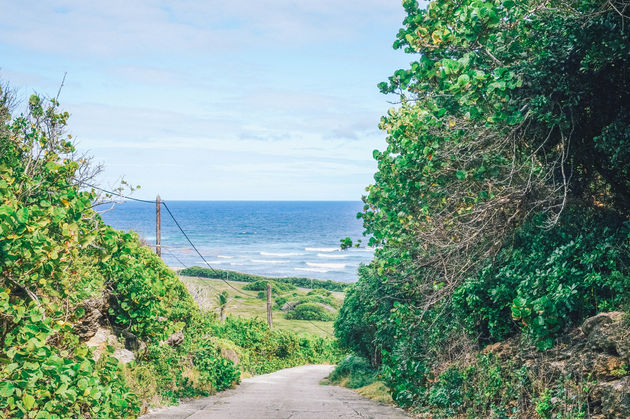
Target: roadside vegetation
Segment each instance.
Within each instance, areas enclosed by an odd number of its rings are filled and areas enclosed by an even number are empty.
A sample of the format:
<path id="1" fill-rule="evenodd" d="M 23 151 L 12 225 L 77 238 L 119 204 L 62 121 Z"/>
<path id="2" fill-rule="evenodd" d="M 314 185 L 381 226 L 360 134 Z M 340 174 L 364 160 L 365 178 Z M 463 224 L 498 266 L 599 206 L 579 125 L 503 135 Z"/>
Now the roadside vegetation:
<path id="1" fill-rule="evenodd" d="M 69 115 L 59 110 L 56 100 L 46 100 L 34 95 L 29 98 L 25 113 L 13 115 L 15 98 L 10 90 L 2 86 L 0 98 L 0 417 L 64 418 L 69 417 L 136 417 L 151 406 L 176 403 L 179 398 L 206 395 L 229 388 L 238 383 L 242 374 L 256 374 L 307 363 L 335 362 L 339 354 L 333 339 L 297 334 L 287 330 L 270 330 L 263 321 L 229 316 L 222 323 L 214 313 L 201 310 L 177 275 L 131 232 L 118 231 L 105 224 L 95 209 L 102 198 L 82 185 L 93 177 L 94 171 L 87 158 L 77 154 L 68 135 L 63 134 Z"/>
<path id="2" fill-rule="evenodd" d="M 374 183 L 368 187 L 362 219 L 371 244 L 378 247 L 372 262 L 359 270 L 360 280 L 348 290 L 334 328 L 341 345 L 368 361 L 381 374 L 396 403 L 432 417 L 588 417 L 599 414 L 615 417 L 630 416 L 630 403 L 620 395 L 630 392 L 628 373 L 629 353 L 619 347 L 625 338 L 603 345 L 594 336 L 627 328 L 616 313 L 593 317 L 599 313 L 628 310 L 630 299 L 630 64 L 630 7 L 621 1 L 431 1 L 426 9 L 414 0 L 403 0 L 406 16 L 393 47 L 410 54 L 410 67 L 398 70 L 378 87 L 384 93 L 393 94 L 399 104 L 384 115 L 379 126 L 387 136 L 387 148 L 373 152 L 378 165 Z M 592 318 L 607 322 L 607 330 L 579 326 Z M 552 358 L 562 350 L 566 358 Z M 351 366 L 364 372 L 363 363 Z"/>

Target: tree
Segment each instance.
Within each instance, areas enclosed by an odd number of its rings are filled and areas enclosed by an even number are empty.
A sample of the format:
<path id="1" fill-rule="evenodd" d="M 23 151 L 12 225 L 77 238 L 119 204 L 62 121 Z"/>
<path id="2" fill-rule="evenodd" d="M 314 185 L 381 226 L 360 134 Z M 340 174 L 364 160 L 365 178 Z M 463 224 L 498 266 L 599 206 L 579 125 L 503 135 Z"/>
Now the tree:
<path id="1" fill-rule="evenodd" d="M 229 295 L 227 290 L 222 291 L 216 295 L 216 301 L 218 310 L 219 308 L 219 313 L 220 321 L 223 322 L 225 321 L 225 317 L 226 313 L 227 305 L 229 301 Z"/>
<path id="2" fill-rule="evenodd" d="M 429 380 L 419 372 L 459 356 L 484 343 L 479 337 L 502 337 L 522 330 L 549 347 L 555 335 L 601 308 L 619 308 L 629 295 L 625 287 L 628 270 L 627 260 L 630 177 L 630 16 L 626 2 L 595 0 L 460 1 L 434 0 L 423 10 L 415 0 L 403 0 L 406 16 L 393 46 L 415 57 L 408 68 L 398 70 L 378 88 L 384 93 L 398 95 L 398 105 L 381 118 L 380 127 L 386 133 L 387 148 L 373 151 L 379 168 L 368 188 L 361 217 L 372 244 L 379 247 L 367 271 L 362 271 L 356 289 L 347 298 L 335 328 L 345 346 L 366 353 L 365 348 L 382 348 L 384 370 L 395 399 L 402 403 L 421 403 Z M 574 256 L 576 247 L 589 257 L 587 266 Z M 465 318 L 475 319 L 476 335 L 462 333 L 470 327 Z M 386 311 L 379 308 L 386 301 L 393 303 Z M 365 342 L 362 330 L 374 337 Z M 545 245 L 546 237 L 553 237 L 552 245 Z"/>

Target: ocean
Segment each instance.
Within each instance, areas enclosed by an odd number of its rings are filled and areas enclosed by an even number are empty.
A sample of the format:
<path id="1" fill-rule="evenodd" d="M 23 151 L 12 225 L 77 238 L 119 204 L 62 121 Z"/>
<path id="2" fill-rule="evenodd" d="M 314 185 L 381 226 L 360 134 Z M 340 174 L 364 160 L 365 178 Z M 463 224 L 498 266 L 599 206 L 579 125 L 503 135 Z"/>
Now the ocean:
<path id="1" fill-rule="evenodd" d="M 362 202 L 332 201 L 166 201 L 169 207 L 181 226 L 200 252 L 212 267 L 268 276 L 298 276 L 347 282 L 357 281 L 357 269 L 361 263 L 367 263 L 372 259 L 373 249 L 365 247 L 368 239 L 362 236 L 362 221 L 355 216 L 362 208 Z M 117 229 L 135 231 L 149 244 L 155 244 L 155 204 L 127 201 L 116 205 L 112 210 L 102 213 L 103 220 Z M 195 253 L 164 208 L 161 211 L 163 258 L 170 267 L 206 266 L 200 257 Z M 363 240 L 361 247 L 342 251 L 339 246 L 340 240 L 346 237 Z"/>

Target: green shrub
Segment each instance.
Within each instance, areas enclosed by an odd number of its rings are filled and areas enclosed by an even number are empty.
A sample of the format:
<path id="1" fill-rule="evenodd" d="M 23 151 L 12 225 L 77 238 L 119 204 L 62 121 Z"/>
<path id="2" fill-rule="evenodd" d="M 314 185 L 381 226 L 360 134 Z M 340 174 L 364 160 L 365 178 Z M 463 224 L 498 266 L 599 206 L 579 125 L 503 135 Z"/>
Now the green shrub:
<path id="1" fill-rule="evenodd" d="M 330 297 L 332 296 L 332 292 L 328 290 L 321 288 L 316 288 L 311 290 L 306 294 L 309 295 L 320 295 L 326 297 Z"/>
<path id="2" fill-rule="evenodd" d="M 353 355 L 349 355 L 340 362 L 328 378 L 332 384 L 340 384 L 342 381 L 347 380 L 344 385 L 346 387 L 355 389 L 369 385 L 375 382 L 378 377 L 378 371 L 372 366 L 368 360 L 359 356 Z"/>
<path id="3" fill-rule="evenodd" d="M 536 341 L 540 349 L 547 349 L 553 345 L 553 338 L 567 329 L 580 324 L 582 320 L 601 311 L 613 310 L 630 301 L 630 271 L 630 224 L 620 222 L 617 216 L 581 208 L 568 208 L 556 226 L 549 230 L 541 229 L 542 217 L 536 217 L 516 234 L 512 246 L 504 249 L 494 261 L 482 270 L 476 278 L 467 280 L 455 293 L 453 298 L 456 311 L 470 333 L 492 342 L 503 339 L 523 330 Z"/>
<path id="4" fill-rule="evenodd" d="M 283 283 L 275 281 L 265 280 L 256 280 L 258 281 L 251 282 L 247 284 L 243 287 L 244 290 L 259 291 L 266 291 L 268 282 L 272 284 L 272 295 L 282 294 L 296 289 L 295 285 L 288 283 Z"/>
<path id="5" fill-rule="evenodd" d="M 428 403 L 446 411 L 449 416 L 453 416 L 457 411 L 463 402 L 463 389 L 464 377 L 460 371 L 456 368 L 450 368 L 440 374 L 437 381 L 432 384 L 428 393 Z"/>
<path id="6" fill-rule="evenodd" d="M 287 301 L 288 301 L 288 297 L 286 296 L 279 296 L 281 297 L 276 297 L 274 300 L 275 303 L 278 308 L 282 308 Z"/>
<path id="7" fill-rule="evenodd" d="M 139 412 L 139 405 L 135 395 L 130 393 L 117 360 L 108 353 L 103 354 L 97 363 L 93 360 L 87 347 L 79 344 L 69 324 L 46 317 L 43 309 L 11 298 L 9 290 L 0 288 L 0 317 L 11 321 L 13 327 L 4 335 L 0 356 L 3 361 L 0 367 L 0 417 L 40 417 L 61 418 L 88 414 L 92 416 L 133 416 Z M 48 342 L 60 340 L 73 349 L 61 349 Z"/>
<path id="8" fill-rule="evenodd" d="M 253 374 L 262 374 L 285 368 L 311 363 L 336 363 L 341 356 L 335 341 L 328 338 L 299 336 L 292 332 L 274 329 L 270 330 L 265 322 L 259 319 L 246 319 L 229 315 L 225 323 L 215 323 L 211 325 L 212 334 L 217 337 L 230 340 L 243 348 L 248 355 L 240 367 Z"/>
<path id="9" fill-rule="evenodd" d="M 305 303 L 297 305 L 293 310 L 288 312 L 286 316 L 287 319 L 305 320 L 309 320 L 330 321 L 334 320 L 335 315 L 327 310 L 322 306 L 318 304 L 312 303 Z"/>

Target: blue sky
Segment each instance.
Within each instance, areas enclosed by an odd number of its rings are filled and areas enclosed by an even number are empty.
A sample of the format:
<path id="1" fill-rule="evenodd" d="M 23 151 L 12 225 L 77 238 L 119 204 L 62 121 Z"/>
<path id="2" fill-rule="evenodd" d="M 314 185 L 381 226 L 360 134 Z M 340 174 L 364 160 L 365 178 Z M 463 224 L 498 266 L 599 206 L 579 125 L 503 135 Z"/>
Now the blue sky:
<path id="1" fill-rule="evenodd" d="M 399 0 L 247 0 L 125 1 L 91 2 L 76 0 L 32 1 L 0 0 L 0 14 L 7 16 L 0 28 L 0 78 L 11 83 L 25 97 L 33 92 L 55 96 L 64 72 L 69 73 L 59 101 L 72 114 L 69 130 L 77 140 L 80 151 L 87 151 L 106 166 L 99 183 L 110 187 L 121 177 L 142 187 L 135 196 L 152 199 L 158 192 L 166 199 L 359 200 L 376 169 L 371 150 L 385 148 L 384 134 L 377 130 L 379 118 L 391 105 L 375 86 L 414 58 L 390 48 L 405 15 Z"/>

